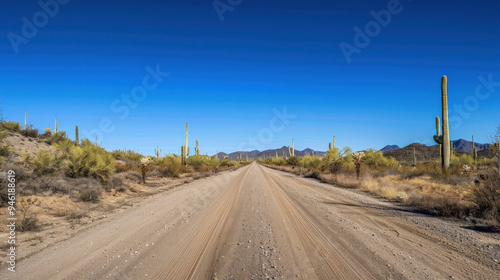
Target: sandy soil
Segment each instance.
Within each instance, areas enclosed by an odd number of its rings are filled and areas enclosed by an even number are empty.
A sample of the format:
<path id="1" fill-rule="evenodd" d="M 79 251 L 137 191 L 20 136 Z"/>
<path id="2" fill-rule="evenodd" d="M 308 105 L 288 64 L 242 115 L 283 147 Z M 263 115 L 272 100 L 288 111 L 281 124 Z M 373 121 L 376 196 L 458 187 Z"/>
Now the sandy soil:
<path id="1" fill-rule="evenodd" d="M 495 258 L 498 252 L 482 250 L 483 246 L 474 246 L 475 242 L 481 242 L 493 248 L 499 248 L 498 234 L 476 232 L 449 221 L 425 216 L 354 191 L 337 188 L 318 182 L 253 164 L 236 171 L 195 181 L 156 196 L 150 197 L 113 218 L 81 232 L 72 238 L 45 249 L 18 263 L 16 273 L 0 270 L 0 279 L 267 279 L 388 279 L 497 279 L 500 268 Z"/>

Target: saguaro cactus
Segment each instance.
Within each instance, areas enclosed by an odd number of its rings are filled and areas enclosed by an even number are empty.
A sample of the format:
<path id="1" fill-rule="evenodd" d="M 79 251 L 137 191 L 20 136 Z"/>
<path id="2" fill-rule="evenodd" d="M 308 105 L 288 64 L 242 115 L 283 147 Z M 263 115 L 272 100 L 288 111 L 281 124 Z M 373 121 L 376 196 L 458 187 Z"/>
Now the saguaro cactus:
<path id="1" fill-rule="evenodd" d="M 449 131 L 448 116 L 447 88 L 447 77 L 443 75 L 441 83 L 442 112 L 442 127 L 443 135 L 434 135 L 434 139 L 437 143 L 442 145 L 442 154 L 441 158 L 442 162 L 442 167 L 444 172 L 447 172 L 450 162 L 450 155 L 451 151 Z"/>
<path id="2" fill-rule="evenodd" d="M 54 130 L 56 134 L 58 131 L 57 114 L 55 117 L 55 125 Z"/>
<path id="3" fill-rule="evenodd" d="M 477 157 L 477 149 L 475 145 L 474 138 L 473 134 L 472 136 L 472 143 L 471 154 L 473 158 L 474 162 L 474 165 L 476 165 Z"/>
<path id="4" fill-rule="evenodd" d="M 292 139 L 292 148 L 289 147 L 291 146 L 288 147 L 289 151 L 290 157 L 294 157 L 295 156 L 294 151 L 294 139 Z"/>
<path id="5" fill-rule="evenodd" d="M 335 139 L 336 141 L 335 137 L 336 138 L 334 135 L 333 140 L 333 147 L 335 147 Z"/>
<path id="6" fill-rule="evenodd" d="M 75 144 L 77 147 L 80 143 L 79 140 L 79 129 L 77 125 L 75 128 Z"/>
<path id="7" fill-rule="evenodd" d="M 490 147 L 490 148 L 493 152 L 494 153 L 496 158 L 497 158 L 497 163 L 499 171 L 499 175 L 500 173 L 500 136 L 497 140 L 497 142 L 492 144 Z"/>
<path id="8" fill-rule="evenodd" d="M 329 150 L 332 150 L 332 144 L 333 143 L 329 142 Z"/>
<path id="9" fill-rule="evenodd" d="M 199 145 L 198 140 L 196 140 L 195 155 L 198 156 L 200 155 L 199 150 Z"/>
<path id="10" fill-rule="evenodd" d="M 157 148 L 155 148 L 155 154 L 157 157 L 158 159 L 161 154 L 161 151 L 157 145 Z"/>
<path id="11" fill-rule="evenodd" d="M 188 122 L 186 122 L 186 129 L 185 142 L 185 146 L 183 146 L 184 148 L 183 159 L 183 163 L 186 164 L 186 160 L 189 154 L 188 139 Z"/>
<path id="12" fill-rule="evenodd" d="M 438 117 L 436 117 L 436 130 L 437 134 L 436 134 L 438 137 L 441 136 L 440 123 L 440 118 Z M 442 144 L 439 144 L 439 154 L 441 160 L 442 154 Z"/>

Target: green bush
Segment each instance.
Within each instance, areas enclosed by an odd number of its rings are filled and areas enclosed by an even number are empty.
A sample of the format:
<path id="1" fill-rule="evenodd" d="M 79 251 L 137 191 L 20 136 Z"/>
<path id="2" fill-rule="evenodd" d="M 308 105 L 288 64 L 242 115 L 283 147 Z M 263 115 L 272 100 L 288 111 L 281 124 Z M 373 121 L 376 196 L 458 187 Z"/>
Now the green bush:
<path id="1" fill-rule="evenodd" d="M 65 172 L 67 176 L 72 178 L 83 177 L 92 177 L 106 182 L 114 170 L 114 161 L 112 155 L 99 147 L 92 144 L 89 140 L 85 140 L 81 146 L 75 146 L 71 147 L 67 155 L 67 164 L 65 167 Z"/>
<path id="2" fill-rule="evenodd" d="M 62 162 L 61 158 L 56 155 L 52 155 L 52 153 L 48 150 L 41 149 L 36 156 L 32 159 L 27 156 L 24 160 L 33 167 L 33 171 L 36 175 L 41 176 L 53 175 L 61 169 Z"/>
<path id="3" fill-rule="evenodd" d="M 224 166 L 231 167 L 236 166 L 238 163 L 235 161 L 231 161 L 227 159 L 224 159 L 220 162 L 220 166 Z"/>
<path id="4" fill-rule="evenodd" d="M 182 162 L 180 157 L 169 157 L 167 158 L 163 158 L 161 163 L 160 161 L 158 168 L 158 169 L 162 174 L 164 176 L 172 178 L 178 178 L 184 169 Z"/>
<path id="5" fill-rule="evenodd" d="M 64 131 L 59 131 L 54 133 L 45 141 L 49 144 L 59 143 L 60 142 L 66 139 L 67 139 L 66 132 Z"/>
<path id="6" fill-rule="evenodd" d="M 351 156 L 348 155 L 353 151 L 349 147 L 345 147 L 341 150 L 335 147 L 331 148 L 333 149 L 328 150 L 323 160 L 322 169 L 329 172 L 333 173 L 337 173 L 343 170 L 352 170 L 354 165 L 353 164 L 353 160 Z"/>
<path id="7" fill-rule="evenodd" d="M 186 163 L 194 168 L 195 171 L 206 171 L 208 166 L 210 166 L 210 162 L 209 161 L 206 157 L 202 156 L 191 156 L 187 158 Z"/>
<path id="8" fill-rule="evenodd" d="M 299 165 L 304 168 L 313 169 L 317 169 L 321 168 L 322 162 L 321 158 L 320 158 L 316 156 L 303 156 L 299 161 Z"/>
<path id="9" fill-rule="evenodd" d="M 11 131 L 20 132 L 21 130 L 21 128 L 18 122 L 9 121 L 5 121 L 1 123 L 1 126 L 6 129 Z"/>
<path id="10" fill-rule="evenodd" d="M 390 168 L 394 169 L 398 168 L 399 164 L 399 162 L 395 159 L 391 157 L 384 157 L 383 153 L 380 151 L 376 151 L 373 149 L 368 149 L 370 150 L 364 152 L 364 165 L 368 166 L 371 168 L 377 169 L 384 168 Z"/>
<path id="11" fill-rule="evenodd" d="M 287 159 L 287 164 L 291 165 L 292 166 L 298 166 L 299 164 L 299 159 L 298 161 L 297 157 L 293 156 L 295 157 L 291 157 Z"/>
<path id="12" fill-rule="evenodd" d="M 474 162 L 472 155 L 468 154 L 463 154 L 460 156 L 452 155 L 450 161 L 450 165 L 457 167 L 462 167 L 462 165 L 467 165 L 471 166 L 475 163 Z"/>

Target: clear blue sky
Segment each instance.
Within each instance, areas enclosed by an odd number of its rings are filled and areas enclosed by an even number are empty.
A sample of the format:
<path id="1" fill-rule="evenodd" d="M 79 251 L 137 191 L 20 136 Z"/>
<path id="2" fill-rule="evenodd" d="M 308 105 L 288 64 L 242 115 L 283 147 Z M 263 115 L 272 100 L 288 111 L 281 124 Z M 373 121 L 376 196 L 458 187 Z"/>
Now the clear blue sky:
<path id="1" fill-rule="evenodd" d="M 280 1 L 244 0 L 220 17 L 211 0 L 109 1 L 71 0 L 45 19 L 37 1 L 5 1 L 0 12 L 2 37 L 0 47 L 0 101 L 7 119 L 23 122 L 24 110 L 28 108 L 28 121 L 38 128 L 52 127 L 56 114 L 61 127 L 74 139 L 74 126 L 79 125 L 81 131 L 99 129 L 101 120 L 110 120 L 113 131 L 101 135 L 106 149 L 131 148 L 150 155 L 158 145 L 164 153 L 178 153 L 184 141 L 185 121 L 190 123 L 189 145 L 194 149 L 194 140 L 199 140 L 201 153 L 230 152 L 238 149 L 273 148 L 289 145 L 294 137 L 296 149 L 325 150 L 335 134 L 338 146 L 349 146 L 356 150 L 372 147 L 380 149 L 387 144 L 406 145 L 415 142 L 433 144 L 432 137 L 435 132 L 435 117 L 441 115 L 440 82 L 442 74 L 448 76 L 449 107 L 463 106 L 463 112 L 451 110 L 449 118 L 453 118 L 451 139 L 475 137 L 476 142 L 486 142 L 500 123 L 500 42 L 499 1 L 403 1 L 379 30 L 373 29 L 369 44 L 361 45 L 348 63 L 340 46 L 342 42 L 355 47 L 355 28 L 375 27 L 371 11 L 387 10 L 393 1 Z M 128 105 L 120 100 L 122 95 L 130 95 L 148 74 L 147 67 L 154 68 L 158 66 L 161 72 L 169 72 L 155 88 L 151 87 L 142 101 Z M 297 116 L 284 126 L 279 121 L 270 125 L 275 115 L 272 110 L 282 110 Z M 39 27 L 35 33 L 24 25 L 23 16 L 32 24 L 34 15 Z M 478 77 L 488 78 L 494 82 L 488 87 L 483 86 Z M 243 143 L 255 136 L 258 145 Z M 150 87 L 157 81 L 148 79 Z"/>

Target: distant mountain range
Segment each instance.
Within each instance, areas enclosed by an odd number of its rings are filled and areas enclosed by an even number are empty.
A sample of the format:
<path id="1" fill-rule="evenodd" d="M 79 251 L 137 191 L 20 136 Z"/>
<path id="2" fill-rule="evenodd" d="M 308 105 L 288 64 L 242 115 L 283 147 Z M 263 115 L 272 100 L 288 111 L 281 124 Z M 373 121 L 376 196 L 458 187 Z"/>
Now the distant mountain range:
<path id="1" fill-rule="evenodd" d="M 413 148 L 415 147 L 416 156 L 418 161 L 424 161 L 436 158 L 439 154 L 439 146 L 437 145 L 428 146 L 418 143 L 414 143 L 402 148 L 397 145 L 388 145 L 380 150 L 387 156 L 391 156 L 395 158 L 399 161 L 413 161 Z M 263 151 L 254 150 L 252 151 L 239 151 L 228 154 L 223 152 L 218 153 L 218 157 L 222 159 L 225 155 L 231 160 L 236 160 L 241 155 L 242 159 L 248 158 L 252 160 L 263 158 L 276 157 L 276 151 L 281 158 L 283 155 L 290 156 L 287 145 L 277 149 L 271 149 Z M 470 152 L 473 142 L 462 139 L 452 141 L 455 153 L 459 155 Z M 492 157 L 488 144 L 475 143 L 478 152 L 478 156 L 483 157 Z M 301 157 L 305 155 L 310 155 L 313 151 L 316 156 L 322 157 L 327 153 L 324 151 L 314 151 L 309 148 L 300 151 L 295 149 L 295 155 Z"/>
<path id="2" fill-rule="evenodd" d="M 249 159 L 256 159 L 263 158 L 276 157 L 276 153 L 278 153 L 278 156 L 282 157 L 283 155 L 290 156 L 289 151 L 287 146 L 284 146 L 278 149 L 271 149 L 263 151 L 254 150 L 252 151 L 241 151 L 233 152 L 229 154 L 222 152 L 218 153 L 218 157 L 222 159 L 225 155 L 231 160 L 235 160 L 241 155 L 242 159 L 245 159 L 248 154 Z M 314 151 L 309 148 L 307 148 L 301 151 L 299 150 L 295 150 L 295 156 L 300 157 L 311 154 L 313 151 L 315 155 L 322 157 L 327 153 L 326 152 L 320 151 Z"/>
<path id="3" fill-rule="evenodd" d="M 401 162 L 413 162 L 413 149 L 415 149 L 415 154 L 418 161 L 426 161 L 434 159 L 439 157 L 439 145 L 426 146 L 426 145 L 418 143 L 414 143 L 400 149 L 397 145 L 388 146 L 384 147 L 381 151 L 383 151 L 385 156 L 390 156 L 395 158 Z M 454 149 L 454 153 L 459 156 L 466 153 L 470 153 L 472 146 L 472 142 L 462 139 L 452 141 Z M 475 146 L 478 152 L 478 157 L 486 157 L 491 158 L 493 155 L 489 148 L 489 144 L 474 143 Z"/>

